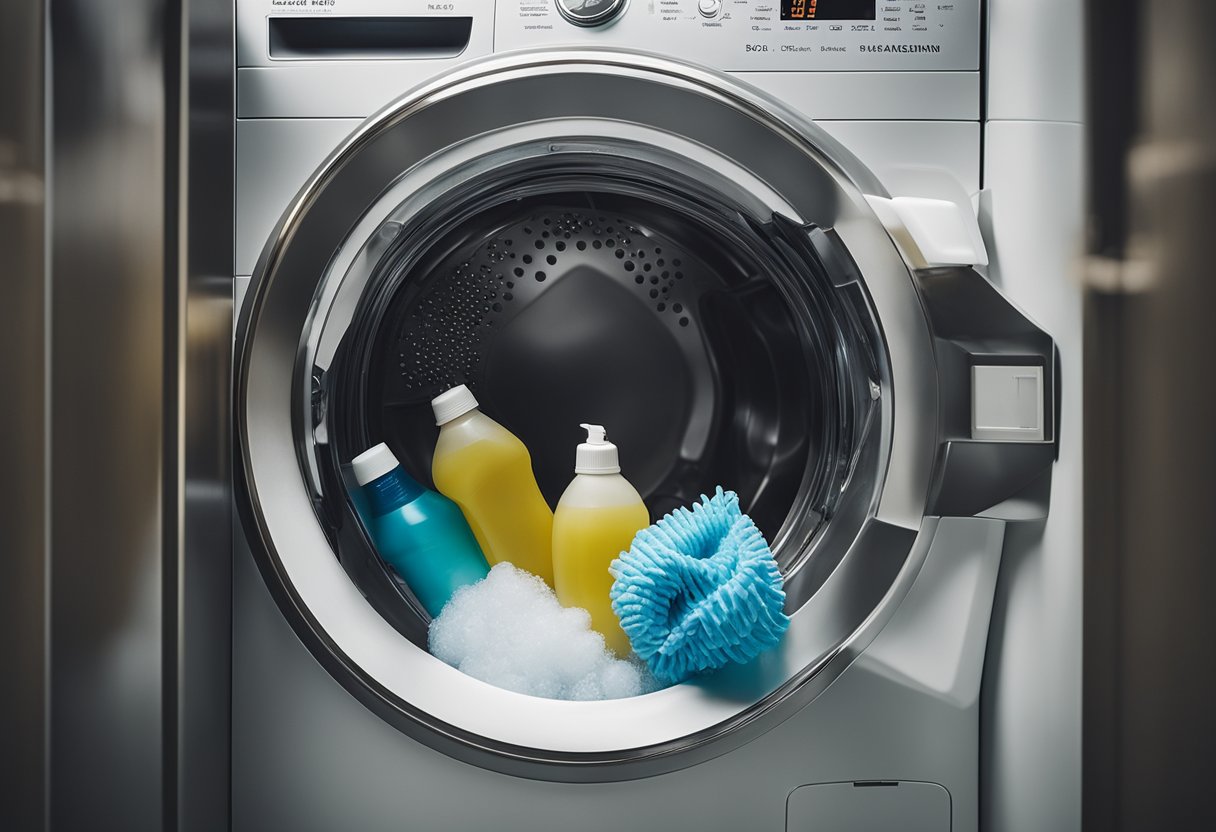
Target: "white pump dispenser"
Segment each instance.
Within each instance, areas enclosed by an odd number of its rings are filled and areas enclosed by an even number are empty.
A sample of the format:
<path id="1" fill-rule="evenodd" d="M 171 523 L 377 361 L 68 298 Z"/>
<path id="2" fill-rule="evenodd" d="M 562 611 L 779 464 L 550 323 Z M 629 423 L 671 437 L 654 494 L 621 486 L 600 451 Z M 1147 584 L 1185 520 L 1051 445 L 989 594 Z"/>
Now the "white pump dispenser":
<path id="1" fill-rule="evenodd" d="M 604 426 L 582 423 L 588 439 L 576 448 L 574 478 L 561 497 L 554 516 L 553 548 L 554 587 L 558 598 L 565 606 L 585 608 L 591 616 L 592 627 L 603 635 L 608 647 L 624 657 L 632 647 L 612 610 L 610 592 L 614 580 L 608 568 L 612 560 L 629 547 L 636 533 L 649 524 L 649 513 L 639 493 L 620 473 L 617 445 L 606 440 Z"/>
<path id="2" fill-rule="evenodd" d="M 588 432 L 587 441 L 577 446 L 575 470 L 575 474 L 619 474 L 620 470 L 617 446 L 606 440 L 606 429 L 600 425 L 583 423 L 579 426 Z"/>

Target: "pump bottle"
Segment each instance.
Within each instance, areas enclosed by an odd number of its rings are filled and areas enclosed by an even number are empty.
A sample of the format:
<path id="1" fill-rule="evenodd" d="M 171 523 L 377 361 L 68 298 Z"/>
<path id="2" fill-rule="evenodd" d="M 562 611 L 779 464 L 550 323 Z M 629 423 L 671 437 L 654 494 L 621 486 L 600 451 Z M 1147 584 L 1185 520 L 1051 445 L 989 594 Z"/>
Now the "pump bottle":
<path id="1" fill-rule="evenodd" d="M 590 615 L 593 628 L 604 636 L 607 646 L 622 657 L 631 653 L 630 643 L 611 606 L 610 591 L 614 581 L 608 566 L 622 552 L 628 549 L 636 533 L 650 524 L 649 513 L 636 489 L 621 475 L 617 447 L 606 440 L 606 429 L 600 425 L 581 424 L 588 434 L 587 441 L 577 446 L 574 479 L 563 494 L 556 509 L 553 530 L 553 564 L 556 595 L 563 605 L 586 609 Z"/>

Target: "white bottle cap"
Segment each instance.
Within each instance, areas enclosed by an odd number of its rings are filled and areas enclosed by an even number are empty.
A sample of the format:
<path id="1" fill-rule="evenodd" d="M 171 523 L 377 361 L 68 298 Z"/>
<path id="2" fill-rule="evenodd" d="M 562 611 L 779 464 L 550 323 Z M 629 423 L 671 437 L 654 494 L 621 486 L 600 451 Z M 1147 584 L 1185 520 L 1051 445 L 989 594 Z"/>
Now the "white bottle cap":
<path id="1" fill-rule="evenodd" d="M 588 431 L 587 443 L 577 445 L 575 474 L 614 474 L 620 472 L 617 447 L 606 440 L 606 432 L 603 426 L 583 423 L 579 426 Z"/>
<path id="2" fill-rule="evenodd" d="M 436 425 L 440 426 L 470 411 L 478 408 L 478 402 L 466 385 L 462 384 L 445 391 L 432 400 L 432 406 L 436 421 Z"/>
<path id="3" fill-rule="evenodd" d="M 358 485 L 363 486 L 378 479 L 398 467 L 399 461 L 385 443 L 380 443 L 360 454 L 352 460 L 352 466 Z"/>

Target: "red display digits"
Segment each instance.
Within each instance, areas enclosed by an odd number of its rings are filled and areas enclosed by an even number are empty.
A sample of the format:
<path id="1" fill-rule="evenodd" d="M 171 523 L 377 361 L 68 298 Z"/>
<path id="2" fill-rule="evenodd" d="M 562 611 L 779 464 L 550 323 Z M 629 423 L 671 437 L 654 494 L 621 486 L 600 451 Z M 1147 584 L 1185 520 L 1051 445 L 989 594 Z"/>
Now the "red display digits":
<path id="1" fill-rule="evenodd" d="M 787 19 L 794 20 L 814 19 L 817 9 L 817 0 L 790 0 L 790 6 Z"/>
<path id="2" fill-rule="evenodd" d="M 876 0 L 782 0 L 780 7 L 780 19 L 787 21 L 835 20 L 875 20 Z"/>

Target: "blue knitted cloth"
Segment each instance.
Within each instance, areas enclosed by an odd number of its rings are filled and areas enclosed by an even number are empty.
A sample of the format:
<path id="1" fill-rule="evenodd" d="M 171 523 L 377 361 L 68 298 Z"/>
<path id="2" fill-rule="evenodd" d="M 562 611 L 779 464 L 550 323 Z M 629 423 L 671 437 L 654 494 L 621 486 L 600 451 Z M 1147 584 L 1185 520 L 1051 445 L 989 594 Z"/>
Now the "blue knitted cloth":
<path id="1" fill-rule="evenodd" d="M 777 644 L 790 623 L 783 611 L 785 597 L 782 578 L 769 547 L 752 520 L 741 512 L 736 494 L 718 487 L 713 498 L 705 497 L 690 510 L 682 507 L 636 535 L 629 550 L 613 561 L 610 569 L 615 579 L 611 592 L 612 605 L 637 654 L 661 682 L 675 684 L 699 672 L 720 668 L 731 661 L 743 663 Z"/>

